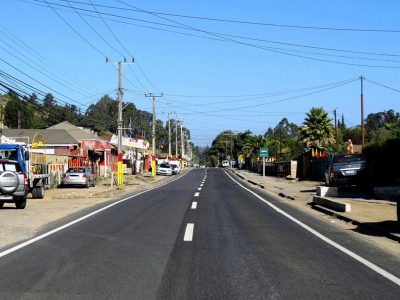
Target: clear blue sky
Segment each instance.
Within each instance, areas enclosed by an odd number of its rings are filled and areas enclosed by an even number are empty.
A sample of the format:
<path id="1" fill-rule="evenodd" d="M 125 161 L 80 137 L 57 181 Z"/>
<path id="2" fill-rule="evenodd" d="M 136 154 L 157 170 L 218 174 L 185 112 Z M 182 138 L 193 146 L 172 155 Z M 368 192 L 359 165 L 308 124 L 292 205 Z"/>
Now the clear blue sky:
<path id="1" fill-rule="evenodd" d="M 100 18 L 81 15 L 115 50 L 108 45 L 71 9 L 57 11 L 73 28 L 97 49 L 93 48 L 80 37 L 42 0 L 34 1 L 2 0 L 0 6 L 1 15 L 0 40 L 0 57 L 42 83 L 64 95 L 53 94 L 64 101 L 77 104 L 84 111 L 89 103 L 100 98 L 87 96 L 116 90 L 118 72 L 110 65 L 106 65 L 103 53 L 113 62 L 121 60 L 124 54 L 129 61 L 131 53 L 151 83 L 143 76 L 136 63 L 132 68 L 133 72 L 126 66 L 123 71 L 124 102 L 131 101 L 138 92 L 163 92 L 166 97 L 157 99 L 157 118 L 167 121 L 165 113 L 174 112 L 184 118 L 184 125 L 191 130 L 192 140 L 197 146 L 209 145 L 218 133 L 226 129 L 241 131 L 249 129 L 256 134 L 261 134 L 285 117 L 291 122 L 300 124 L 311 107 L 321 106 L 333 116 L 333 109 L 344 115 L 348 126 L 360 125 L 360 81 L 290 100 L 273 103 L 268 103 L 319 91 L 326 88 L 299 91 L 287 94 L 271 95 L 264 94 L 315 87 L 356 78 L 362 75 L 368 79 L 400 90 L 400 23 L 398 16 L 400 5 L 398 1 L 231 1 L 136 1 L 122 0 L 143 10 L 183 15 L 254 22 L 317 27 L 395 30 L 399 32 L 323 30 L 231 23 L 161 15 L 156 16 L 148 13 L 97 7 L 99 12 L 113 15 L 101 15 L 124 47 L 119 44 Z M 400 111 L 400 93 L 364 81 L 365 117 L 370 113 L 392 109 Z M 224 41 L 214 33 L 226 34 L 285 43 L 388 55 L 374 55 L 306 48 L 226 36 Z M 50 67 L 13 42 L 5 28 L 57 67 Z M 46 92 L 51 91 L 0 61 L 0 69 Z M 272 51 L 344 63 L 394 67 L 398 68 L 381 68 L 338 64 L 301 58 Z M 151 101 L 140 96 L 132 100 L 138 108 L 151 111 Z M 95 4 L 132 9 L 120 2 L 112 0 L 91 0 Z M 201 38 L 136 26 L 146 26 L 205 37 Z M 73 7 L 94 11 L 93 6 L 70 2 Z M 51 7 L 65 9 L 52 3 L 69 6 L 68 1 L 50 0 Z M 38 64 L 47 77 L 27 65 L 23 61 L 39 69 Z M 168 27 L 141 21 L 161 23 L 185 28 Z M 69 81 L 59 69 L 73 76 L 73 81 Z M 98 17 L 96 13 L 77 10 L 82 13 Z M 53 81 L 49 77 L 63 82 L 66 86 Z M 59 76 L 61 80 L 48 73 L 50 71 Z M 289 52 L 289 50 L 303 51 L 312 53 Z M 90 0 L 76 0 L 88 4 Z M 275 47 L 266 50 L 259 47 Z M 336 57 L 349 56 L 354 58 Z"/>

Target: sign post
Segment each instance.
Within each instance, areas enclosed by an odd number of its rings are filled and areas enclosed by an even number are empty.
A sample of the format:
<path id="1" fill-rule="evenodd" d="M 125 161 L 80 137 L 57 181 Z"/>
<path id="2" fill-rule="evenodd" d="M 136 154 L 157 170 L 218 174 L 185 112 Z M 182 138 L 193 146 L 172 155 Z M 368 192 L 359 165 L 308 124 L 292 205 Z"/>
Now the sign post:
<path id="1" fill-rule="evenodd" d="M 265 181 L 265 161 L 268 156 L 269 153 L 268 148 L 260 148 L 260 156 L 263 160 L 263 181 Z"/>

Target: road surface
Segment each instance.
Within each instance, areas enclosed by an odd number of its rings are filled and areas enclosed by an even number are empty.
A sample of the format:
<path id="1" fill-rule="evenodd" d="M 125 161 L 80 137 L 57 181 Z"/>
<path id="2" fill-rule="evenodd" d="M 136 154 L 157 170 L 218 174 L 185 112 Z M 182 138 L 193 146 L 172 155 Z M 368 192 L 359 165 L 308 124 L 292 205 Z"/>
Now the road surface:
<path id="1" fill-rule="evenodd" d="M 400 293 L 400 261 L 399 257 L 364 241 L 356 235 L 340 228 L 325 219 L 320 219 L 264 192 L 249 186 L 229 172 L 219 169 L 197 169 L 186 173 L 157 188 L 143 192 L 137 192 L 116 201 L 111 205 L 102 204 L 48 226 L 38 238 L 12 248 L 0 250 L 0 299 L 359 299 L 396 299 Z"/>

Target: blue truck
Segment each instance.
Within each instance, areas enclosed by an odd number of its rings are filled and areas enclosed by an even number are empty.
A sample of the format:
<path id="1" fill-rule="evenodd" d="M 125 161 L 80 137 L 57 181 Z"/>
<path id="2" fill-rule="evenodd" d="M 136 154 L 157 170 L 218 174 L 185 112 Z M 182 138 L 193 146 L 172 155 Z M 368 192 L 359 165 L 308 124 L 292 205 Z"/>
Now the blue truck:
<path id="1" fill-rule="evenodd" d="M 50 176 L 46 172 L 46 168 L 44 164 L 38 164 L 30 165 L 29 154 L 25 145 L 19 144 L 0 144 L 0 208 L 6 203 L 15 203 L 17 209 L 25 209 L 28 194 L 31 193 L 33 199 L 43 199 L 44 195 L 46 178 Z"/>

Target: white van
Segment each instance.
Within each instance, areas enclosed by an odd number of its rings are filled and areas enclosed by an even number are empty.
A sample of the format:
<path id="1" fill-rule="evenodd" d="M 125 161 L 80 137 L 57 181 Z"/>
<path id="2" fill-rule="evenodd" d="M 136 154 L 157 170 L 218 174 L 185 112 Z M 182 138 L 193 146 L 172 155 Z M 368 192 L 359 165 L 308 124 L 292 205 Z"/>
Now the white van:
<path id="1" fill-rule="evenodd" d="M 229 167 L 229 165 L 230 165 L 228 160 L 224 160 L 223 162 L 222 160 L 222 166 L 225 167 Z"/>
<path id="2" fill-rule="evenodd" d="M 169 161 L 169 164 L 172 165 L 176 165 L 180 168 L 178 169 L 181 169 L 181 165 L 182 166 L 180 161 Z"/>

